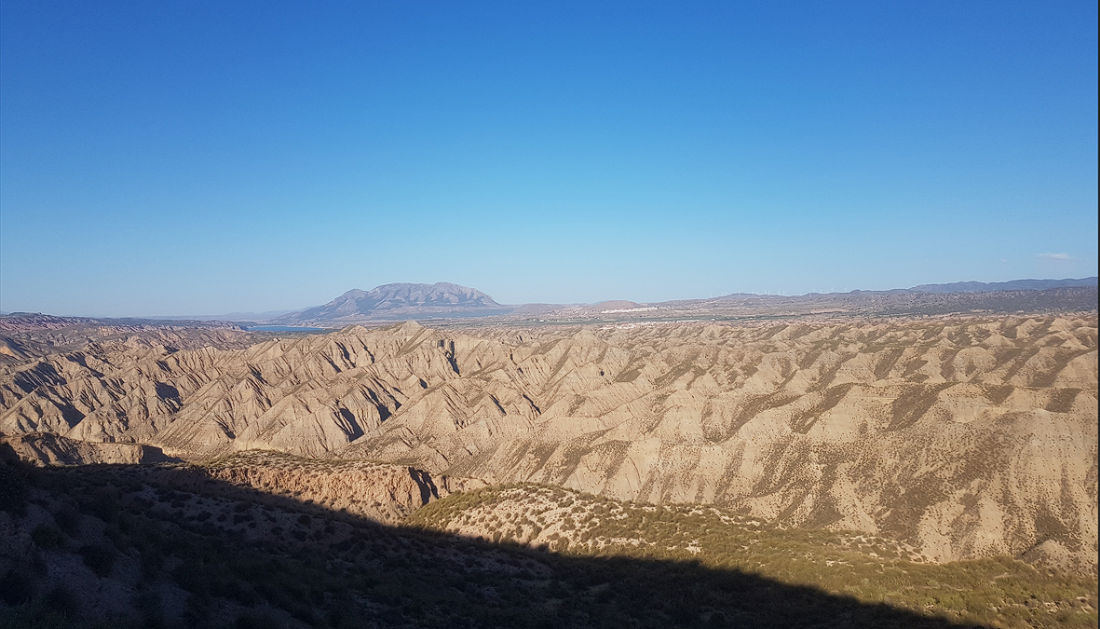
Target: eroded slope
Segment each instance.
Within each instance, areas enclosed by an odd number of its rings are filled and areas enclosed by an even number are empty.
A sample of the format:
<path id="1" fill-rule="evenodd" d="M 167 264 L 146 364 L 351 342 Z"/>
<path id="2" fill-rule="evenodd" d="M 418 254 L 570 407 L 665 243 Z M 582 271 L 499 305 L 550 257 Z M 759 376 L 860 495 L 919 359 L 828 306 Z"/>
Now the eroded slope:
<path id="1" fill-rule="evenodd" d="M 353 327 L 334 334 L 268 341 L 244 349 L 90 348 L 6 367 L 0 373 L 0 428 L 7 436 L 47 432 L 89 442 L 133 442 L 161 447 L 169 455 L 196 460 L 258 447 L 309 457 L 367 459 L 414 465 L 433 474 L 558 485 L 619 499 L 662 503 L 711 502 L 767 521 L 865 531 L 911 545 L 936 561 L 1007 553 L 1077 569 L 1095 570 L 1097 546 L 1097 321 L 1091 316 L 937 318 L 876 322 L 803 322 L 741 326 L 649 326 L 620 329 L 548 329 L 446 332 L 408 324 L 380 331 Z"/>

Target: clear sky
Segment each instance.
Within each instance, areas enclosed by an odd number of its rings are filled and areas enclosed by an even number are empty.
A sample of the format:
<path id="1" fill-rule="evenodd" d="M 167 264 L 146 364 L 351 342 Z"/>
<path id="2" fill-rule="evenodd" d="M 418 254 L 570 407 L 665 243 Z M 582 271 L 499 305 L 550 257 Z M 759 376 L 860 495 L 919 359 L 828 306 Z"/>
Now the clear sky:
<path id="1" fill-rule="evenodd" d="M 101 316 L 212 314 L 298 308 L 324 303 L 346 290 L 394 282 L 453 282 L 481 289 L 502 303 L 677 299 L 745 292 L 797 294 L 813 291 L 896 288 L 936 282 L 1078 277 L 1097 275 L 1097 5 L 1096 1 L 804 2 L 272 2 L 65 2 L 5 0 L 0 4 L 0 309 Z"/>

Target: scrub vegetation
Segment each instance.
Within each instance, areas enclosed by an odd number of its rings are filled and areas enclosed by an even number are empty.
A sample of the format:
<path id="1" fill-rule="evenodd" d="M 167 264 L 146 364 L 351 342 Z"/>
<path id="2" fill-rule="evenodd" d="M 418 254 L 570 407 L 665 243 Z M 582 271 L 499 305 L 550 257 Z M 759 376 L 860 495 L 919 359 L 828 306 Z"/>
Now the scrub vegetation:
<path id="1" fill-rule="evenodd" d="M 865 533 L 777 527 L 743 515 L 710 506 L 688 505 L 655 506 L 614 500 L 555 487 L 519 484 L 455 495 L 421 508 L 409 518 L 408 524 L 427 529 L 547 550 L 570 557 L 617 557 L 689 564 L 722 573 L 738 573 L 851 598 L 869 605 L 883 604 L 966 623 L 997 627 L 1096 626 L 1096 580 L 1059 574 L 1005 557 L 937 564 L 930 563 L 914 548 Z"/>
<path id="2" fill-rule="evenodd" d="M 1041 571 L 1009 559 L 994 559 L 939 566 L 920 562 L 912 549 L 866 535 L 778 528 L 716 508 L 695 506 L 660 507 L 620 502 L 558 488 L 514 485 L 456 494 L 419 509 L 401 526 L 387 526 L 289 496 L 274 495 L 214 480 L 198 482 L 188 466 L 88 466 L 46 469 L 3 463 L 2 518 L 10 544 L 0 558 L 0 625 L 7 627 L 335 627 L 810 627 L 1096 626 L 1096 580 Z"/>

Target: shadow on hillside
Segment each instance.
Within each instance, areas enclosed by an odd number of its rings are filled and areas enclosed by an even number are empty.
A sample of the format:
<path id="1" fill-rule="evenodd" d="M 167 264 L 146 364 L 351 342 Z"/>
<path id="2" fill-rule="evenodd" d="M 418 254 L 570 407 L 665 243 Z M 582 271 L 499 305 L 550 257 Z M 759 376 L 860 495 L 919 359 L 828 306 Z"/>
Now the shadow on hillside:
<path id="1" fill-rule="evenodd" d="M 46 563 L 67 547 L 80 553 L 94 573 L 117 579 L 126 555 L 141 565 L 133 605 L 137 626 L 164 627 L 188 626 L 449 627 L 808 627 L 943 628 L 964 626 L 880 604 L 871 604 L 738 571 L 709 569 L 696 563 L 563 555 L 506 544 L 493 544 L 427 531 L 381 525 L 355 516 L 216 481 L 188 468 L 141 466 L 91 466 L 79 468 L 39 469 L 7 464 L 0 471 L 0 482 L 9 488 L 0 507 L 17 514 L 20 510 L 19 483 L 40 488 L 82 513 L 104 521 L 110 543 L 89 561 L 88 544 L 56 513 L 57 526 L 74 539 L 40 553 Z M 175 616 L 157 597 L 157 582 L 171 582 L 189 593 L 184 610 Z M 5 598 L 7 604 L 43 610 L 53 595 L 32 590 L 21 599 Z"/>

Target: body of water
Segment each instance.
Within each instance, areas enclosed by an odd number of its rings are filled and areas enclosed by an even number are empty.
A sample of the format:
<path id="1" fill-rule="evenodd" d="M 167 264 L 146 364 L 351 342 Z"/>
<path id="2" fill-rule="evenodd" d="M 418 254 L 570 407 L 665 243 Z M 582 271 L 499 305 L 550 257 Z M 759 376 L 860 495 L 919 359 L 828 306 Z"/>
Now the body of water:
<path id="1" fill-rule="evenodd" d="M 324 328 L 306 327 L 283 326 L 275 325 L 267 325 L 265 326 L 254 326 L 247 328 L 250 331 L 262 331 L 285 332 L 325 332 Z"/>

